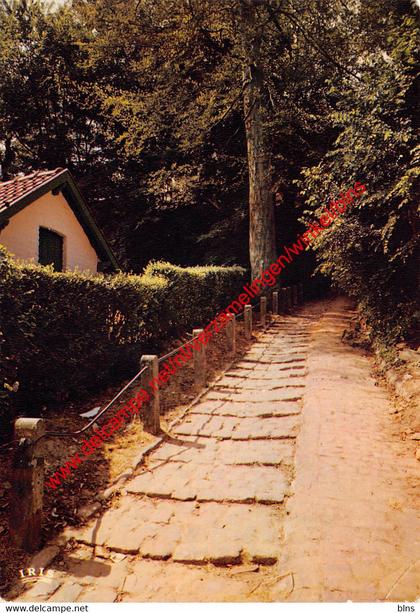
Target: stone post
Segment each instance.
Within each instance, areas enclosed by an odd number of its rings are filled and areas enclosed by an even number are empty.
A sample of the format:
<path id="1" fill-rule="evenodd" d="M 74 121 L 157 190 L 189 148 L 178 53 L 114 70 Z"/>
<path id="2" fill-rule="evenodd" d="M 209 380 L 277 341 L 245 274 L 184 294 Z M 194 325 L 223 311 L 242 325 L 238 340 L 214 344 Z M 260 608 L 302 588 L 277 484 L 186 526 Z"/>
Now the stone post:
<path id="1" fill-rule="evenodd" d="M 206 386 L 207 381 L 206 370 L 206 356 L 205 347 L 199 340 L 193 341 L 194 369 L 194 380 L 196 391 L 198 391 L 202 388 Z M 204 330 L 202 328 L 198 329 L 193 329 L 193 338 L 201 334 L 204 334 Z"/>
<path id="2" fill-rule="evenodd" d="M 272 311 L 273 315 L 278 315 L 279 311 L 279 295 L 278 291 L 273 291 L 272 296 Z"/>
<path id="3" fill-rule="evenodd" d="M 160 411 L 159 386 L 155 384 L 153 388 L 148 384 L 152 380 L 157 381 L 159 369 L 158 356 L 154 355 L 142 355 L 140 362 L 140 368 L 146 366 L 148 367 L 140 376 L 141 387 L 148 392 L 149 392 L 150 398 L 142 404 L 142 412 L 144 424 L 144 429 L 149 432 L 156 435 L 160 432 Z"/>
<path id="4" fill-rule="evenodd" d="M 267 323 L 267 298 L 263 295 L 260 299 L 260 321 L 261 325 L 265 328 Z"/>
<path id="5" fill-rule="evenodd" d="M 10 532 L 15 545 L 27 552 L 33 552 L 39 547 L 41 540 L 44 479 L 44 459 L 41 450 L 41 444 L 38 440 L 45 432 L 45 421 L 39 418 L 18 418 L 15 423 L 15 438 L 19 443 L 15 451 L 12 463 L 12 495 L 10 513 Z"/>
<path id="6" fill-rule="evenodd" d="M 247 304 L 244 308 L 244 326 L 245 338 L 249 340 L 252 336 L 252 306 Z"/>
<path id="7" fill-rule="evenodd" d="M 280 312 L 282 313 L 286 313 L 288 309 L 288 307 L 287 288 L 281 288 L 280 293 Z"/>
<path id="8" fill-rule="evenodd" d="M 231 353 L 236 354 L 236 318 L 234 314 L 229 314 L 229 321 L 226 326 L 226 334 L 228 349 Z"/>
<path id="9" fill-rule="evenodd" d="M 289 312 L 292 312 L 293 310 L 293 300 L 292 289 L 289 285 L 289 287 L 287 287 L 287 308 Z"/>
<path id="10" fill-rule="evenodd" d="M 304 301 L 304 286 L 303 284 L 299 284 L 298 286 L 299 292 L 299 299 L 302 304 Z"/>

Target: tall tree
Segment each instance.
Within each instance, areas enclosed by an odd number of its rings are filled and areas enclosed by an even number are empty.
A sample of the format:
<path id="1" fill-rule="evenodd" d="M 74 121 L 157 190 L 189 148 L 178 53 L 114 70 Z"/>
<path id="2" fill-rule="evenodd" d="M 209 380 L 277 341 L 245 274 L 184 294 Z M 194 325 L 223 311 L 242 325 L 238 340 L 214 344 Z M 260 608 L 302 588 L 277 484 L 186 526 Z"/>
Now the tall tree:
<path id="1" fill-rule="evenodd" d="M 206 199 L 208 208 L 214 203 L 219 218 L 209 232 L 201 234 L 204 241 L 223 235 L 227 242 L 241 215 L 245 215 L 244 187 L 232 194 L 231 185 L 248 183 L 249 253 L 252 275 L 257 275 L 275 259 L 276 238 L 285 241 L 284 227 L 280 227 L 280 236 L 276 236 L 273 205 L 273 166 L 270 154 L 279 147 L 270 131 L 278 135 L 278 125 L 287 126 L 286 111 L 292 98 L 299 104 L 298 86 L 293 81 L 287 58 L 293 34 L 296 40 L 294 51 L 299 49 L 301 37 L 289 20 L 280 35 L 265 3 L 258 0 L 225 0 L 218 2 L 187 0 L 149 2 L 142 0 L 134 4 L 125 0 L 102 0 L 98 2 L 76 4 L 85 20 L 89 20 L 97 33 L 91 45 L 91 57 L 100 73 L 111 72 L 102 91 L 104 107 L 108 109 L 116 137 L 129 155 L 149 161 L 144 176 L 144 194 L 154 212 L 190 202 L 195 205 Z M 288 184 L 287 166 L 292 167 L 292 158 L 283 154 L 277 169 L 276 184 Z M 302 58 L 306 63 L 311 55 L 296 53 L 298 65 Z M 282 141 L 280 147 L 292 148 L 289 138 Z M 296 150 L 302 158 L 302 144 Z"/>
<path id="2" fill-rule="evenodd" d="M 245 123 L 248 158 L 249 192 L 249 253 L 252 278 L 259 276 L 275 259 L 276 255 L 275 238 L 275 227 L 272 188 L 272 173 L 269 142 L 267 136 L 267 98 L 263 72 L 262 51 L 263 38 L 262 25 L 258 22 L 257 7 L 261 3 L 256 0 L 241 0 L 241 8 L 243 47 L 243 83 L 244 119 Z"/>

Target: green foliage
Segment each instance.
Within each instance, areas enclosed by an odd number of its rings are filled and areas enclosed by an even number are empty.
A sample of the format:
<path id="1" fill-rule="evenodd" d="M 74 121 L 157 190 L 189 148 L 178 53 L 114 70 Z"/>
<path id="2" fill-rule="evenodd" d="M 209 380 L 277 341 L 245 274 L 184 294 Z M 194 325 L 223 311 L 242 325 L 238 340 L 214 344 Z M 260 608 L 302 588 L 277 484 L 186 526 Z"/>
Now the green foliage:
<path id="1" fill-rule="evenodd" d="M 318 238 L 317 249 L 320 260 L 320 270 L 331 278 L 335 284 L 357 300 L 369 325 L 377 336 L 389 343 L 410 334 L 415 321 L 418 280 L 418 233 L 416 227 L 416 193 L 418 189 L 418 161 L 419 151 L 416 145 L 414 104 L 417 27 L 414 18 L 390 11 L 387 15 L 381 15 L 381 22 L 387 35 L 381 39 L 381 46 L 371 45 L 361 36 L 360 43 L 364 53 L 360 63 L 364 70 L 364 81 L 349 80 L 345 88 L 334 89 L 337 100 L 329 118 L 339 133 L 331 148 L 319 164 L 305 170 L 300 184 L 301 192 L 306 201 L 307 213 L 320 213 L 324 204 L 359 181 L 367 185 L 367 191 L 346 213 Z M 369 20 L 373 20 L 376 28 L 379 10 L 372 8 L 365 9 L 366 37 L 369 33 Z"/>
<path id="2" fill-rule="evenodd" d="M 141 354 L 159 352 L 166 342 L 199 325 L 203 325 L 229 303 L 244 272 L 241 268 L 206 267 L 183 269 L 164 263 L 151 264 L 145 275 L 87 276 L 77 272 L 55 273 L 50 269 L 34 265 L 21 265 L 6 261 L 2 265 L 2 274 L 0 278 L 0 325 L 3 357 L 0 368 L 2 415 L 10 408 L 4 396 L 12 396 L 10 387 L 18 379 L 20 386 L 18 394 L 23 412 L 36 412 L 43 403 L 56 402 L 88 394 L 135 371 Z"/>
<path id="3" fill-rule="evenodd" d="M 0 139 L 8 142 L 10 149 L 3 162 L 3 172 L 11 174 L 22 167 L 46 167 L 68 166 L 72 168 L 83 163 L 94 163 L 99 153 L 100 136 L 95 128 L 99 107 L 92 94 L 91 73 L 82 66 L 86 55 L 78 43 L 79 38 L 89 36 L 82 24 L 75 19 L 68 7 L 62 7 L 58 12 L 50 12 L 37 0 L 28 1 L 12 0 L 9 11 L 5 2 L 0 9 L 0 126 Z"/>
<path id="4" fill-rule="evenodd" d="M 209 321 L 237 295 L 243 283 L 245 270 L 240 267 L 199 266 L 184 268 L 163 262 L 151 262 L 144 271 L 145 277 L 156 278 L 163 278 L 168 282 L 169 292 L 167 303 L 167 324 L 169 329 L 174 328 L 179 335 L 185 330 Z"/>
<path id="5" fill-rule="evenodd" d="M 0 153 L 3 172 L 13 173 L 34 168 L 67 165 L 75 175 L 112 247 L 127 270 L 141 271 L 153 257 L 185 265 L 204 263 L 248 265 L 248 175 L 243 92 L 250 59 L 244 51 L 243 0 L 138 0 L 76 0 L 51 12 L 37 0 L 12 0 L 8 11 L 0 2 Z M 275 201 L 278 246 L 288 244 L 304 228 L 296 223 L 304 208 L 313 215 L 324 201 L 359 180 L 368 185 L 368 192 L 345 218 L 320 236 L 317 249 L 321 271 L 363 304 L 370 323 L 391 339 L 407 333 L 414 309 L 416 238 L 414 196 L 418 179 L 418 152 L 414 138 L 416 46 L 415 11 L 408 0 L 389 0 L 385 3 L 314 0 L 265 1 L 256 3 L 255 37 L 260 43 L 260 69 L 263 86 L 262 103 L 266 110 L 264 130 L 272 166 L 267 183 Z M 295 281 L 312 270 L 313 257 L 307 257 L 304 265 L 286 271 Z M 300 195 L 294 181 L 303 176 Z"/>
<path id="6" fill-rule="evenodd" d="M 4 315 L 2 307 L 2 291 L 3 285 L 9 281 L 12 274 L 12 269 L 8 254 L 4 248 L 0 246 L 0 422 L 2 426 L 0 430 L 0 439 L 4 436 L 10 434 L 11 429 L 10 422 L 3 418 L 7 415 L 10 420 L 13 418 L 15 409 L 15 398 L 19 383 L 17 377 L 17 361 L 16 356 L 8 350 L 6 341 Z"/>
<path id="7" fill-rule="evenodd" d="M 156 1 L 106 0 L 87 2 L 77 0 L 49 13 L 38 0 L 13 0 L 11 13 L 0 9 L 0 72 L 6 77 L 0 84 L 0 147 L 8 150 L 1 163 L 7 173 L 41 167 L 68 166 L 75 175 L 118 259 L 126 269 L 140 272 L 151 258 L 167 259 L 182 265 L 204 263 L 248 265 L 247 147 L 244 127 L 243 94 L 244 54 L 240 15 L 242 2 L 199 0 Z M 335 71 L 273 0 L 258 7 L 258 20 L 262 33 L 262 58 L 267 104 L 272 115 L 267 129 L 277 185 L 268 187 L 283 194 L 293 212 L 295 191 L 289 187 L 312 148 L 317 149 L 324 126 L 325 78 Z M 302 11 L 295 0 L 289 3 L 312 30 L 315 38 L 323 37 L 322 44 L 333 50 L 346 48 L 340 28 L 332 28 L 335 7 L 324 0 L 310 0 Z M 277 215 L 280 245 L 288 240 L 287 232 L 293 220 Z M 280 22 L 280 33 L 269 14 L 269 4 Z"/>

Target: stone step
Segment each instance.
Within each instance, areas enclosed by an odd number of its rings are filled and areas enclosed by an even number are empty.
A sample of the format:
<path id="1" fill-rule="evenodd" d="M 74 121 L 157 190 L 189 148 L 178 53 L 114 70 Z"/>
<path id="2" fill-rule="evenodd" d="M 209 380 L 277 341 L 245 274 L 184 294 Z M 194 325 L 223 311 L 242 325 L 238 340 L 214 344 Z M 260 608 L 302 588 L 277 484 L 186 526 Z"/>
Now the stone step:
<path id="1" fill-rule="evenodd" d="M 246 466 L 218 464 L 214 465 L 202 464 L 195 465 L 183 462 L 170 461 L 161 463 L 157 462 L 147 466 L 147 470 L 136 477 L 127 485 L 127 492 L 156 497 L 185 501 L 194 500 L 201 502 L 223 502 L 277 504 L 283 502 L 288 486 L 286 477 L 279 467 L 250 465 Z"/>
<path id="2" fill-rule="evenodd" d="M 279 525 L 281 514 L 274 508 L 262 505 L 249 506 L 245 505 L 209 503 L 203 504 L 150 499 L 126 495 L 121 500 L 120 507 L 107 510 L 102 518 L 93 522 L 83 531 L 76 535 L 76 541 L 90 545 L 106 547 L 113 551 L 128 554 L 137 554 L 145 558 L 158 559 L 171 559 L 177 562 L 197 564 L 211 563 L 221 565 L 240 563 L 245 558 L 260 564 L 274 564 L 280 553 Z"/>
<path id="3" fill-rule="evenodd" d="M 232 369 L 228 373 L 230 377 L 246 377 L 247 381 L 256 380 L 262 383 L 266 381 L 276 382 L 279 381 L 283 382 L 290 379 L 292 382 L 296 378 L 303 378 L 306 374 L 306 368 L 305 364 L 300 366 L 296 366 L 281 368 L 276 368 L 274 373 L 272 369 L 257 370 L 246 368 L 238 368 L 236 367 Z M 300 383 L 307 383 L 303 379 Z"/>
<path id="4" fill-rule="evenodd" d="M 294 441 L 288 440 L 251 440 L 243 441 L 221 440 L 203 437 L 185 436 L 166 440 L 150 457 L 150 463 L 156 464 L 160 462 L 173 461 L 199 464 L 248 465 L 252 464 L 265 465 L 282 465 L 289 466 L 292 462 L 294 451 Z"/>
<path id="5" fill-rule="evenodd" d="M 252 417 L 246 418 L 240 418 L 212 415 L 189 414 L 183 422 L 179 424 L 172 430 L 172 434 L 177 435 L 188 435 L 210 437 L 221 439 L 246 440 L 259 439 L 279 439 L 296 437 L 299 426 L 299 419 L 297 415 L 275 417 L 259 418 Z"/>
<path id="6" fill-rule="evenodd" d="M 273 356 L 263 355 L 255 355 L 250 352 L 249 354 L 245 355 L 242 361 L 246 363 L 249 362 L 257 364 L 282 364 L 295 363 L 302 362 L 306 360 L 306 354 L 300 353 L 295 353 L 288 355 Z"/>
<path id="7" fill-rule="evenodd" d="M 290 378 L 290 375 L 285 377 L 268 380 L 263 380 L 261 381 L 247 378 L 229 374 L 219 379 L 213 387 L 213 389 L 217 389 L 221 387 L 225 388 L 240 389 L 252 389 L 256 390 L 259 389 L 272 390 L 286 388 L 295 388 L 299 387 L 304 388 L 305 384 L 305 380 L 303 377 L 295 378 Z"/>
<path id="8" fill-rule="evenodd" d="M 234 402 L 230 401 L 224 402 L 210 400 L 196 405 L 191 409 L 190 414 L 196 414 L 222 416 L 244 418 L 258 417 L 263 418 L 296 415 L 301 412 L 300 401 L 258 402 L 249 403 L 243 402 Z"/>
<path id="9" fill-rule="evenodd" d="M 214 388 L 206 395 L 206 399 L 211 400 L 220 400 L 226 402 L 230 401 L 236 403 L 240 402 L 249 403 L 274 403 L 284 401 L 296 401 L 302 398 L 303 386 L 298 387 L 294 387 L 280 388 L 272 390 L 263 389 L 259 390 L 245 389 Z"/>
<path id="10" fill-rule="evenodd" d="M 292 364 L 288 363 L 284 365 L 277 364 L 273 365 L 260 363 L 256 362 L 246 361 L 240 361 L 235 364 L 235 369 L 238 370 L 239 369 L 245 371 L 253 371 L 258 373 L 262 373 L 260 378 L 264 378 L 266 376 L 276 377 L 276 375 L 284 371 L 291 372 L 301 370 L 305 370 L 306 368 L 305 364 L 301 363 Z"/>

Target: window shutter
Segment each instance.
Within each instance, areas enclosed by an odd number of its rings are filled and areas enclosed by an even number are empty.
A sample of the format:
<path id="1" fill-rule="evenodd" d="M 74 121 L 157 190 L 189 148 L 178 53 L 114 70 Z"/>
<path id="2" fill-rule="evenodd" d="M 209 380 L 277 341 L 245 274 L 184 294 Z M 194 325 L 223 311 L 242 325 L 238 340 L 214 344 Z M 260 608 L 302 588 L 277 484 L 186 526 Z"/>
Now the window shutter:
<path id="1" fill-rule="evenodd" d="M 53 231 L 40 227 L 39 232 L 39 264 L 46 265 L 52 264 L 56 272 L 63 271 L 63 237 Z"/>

